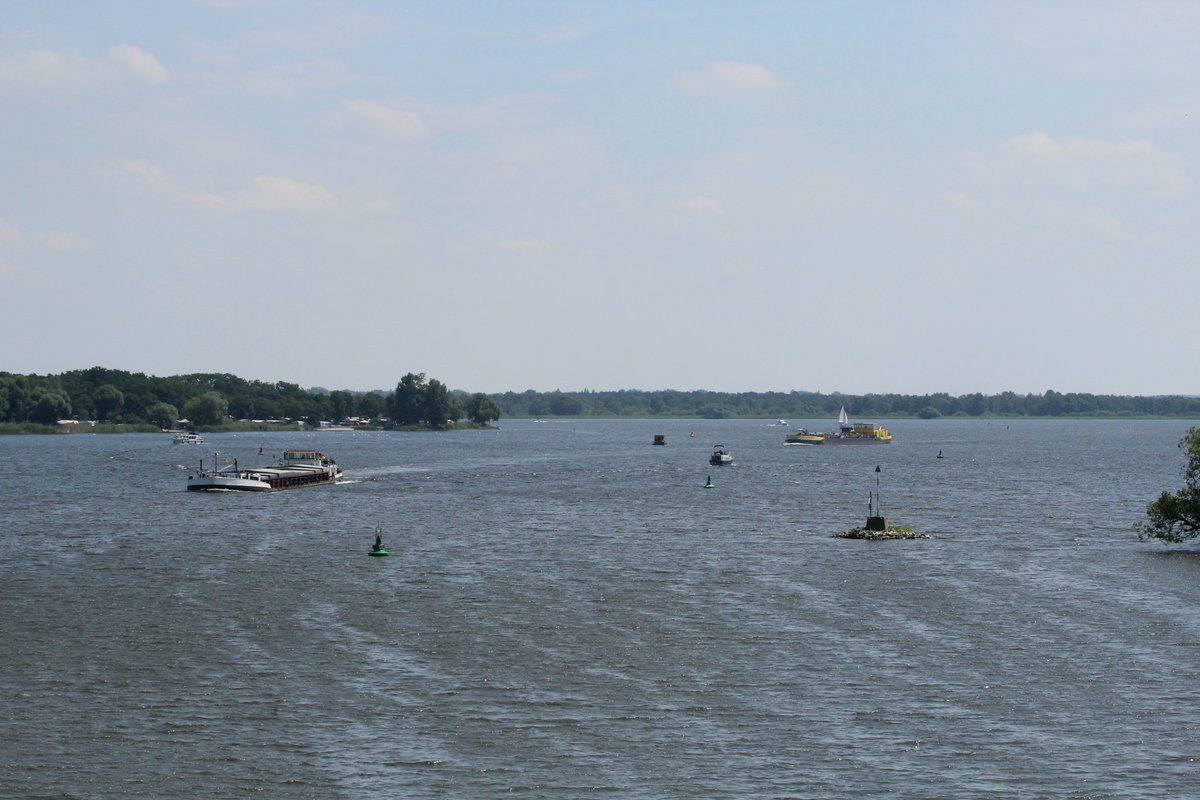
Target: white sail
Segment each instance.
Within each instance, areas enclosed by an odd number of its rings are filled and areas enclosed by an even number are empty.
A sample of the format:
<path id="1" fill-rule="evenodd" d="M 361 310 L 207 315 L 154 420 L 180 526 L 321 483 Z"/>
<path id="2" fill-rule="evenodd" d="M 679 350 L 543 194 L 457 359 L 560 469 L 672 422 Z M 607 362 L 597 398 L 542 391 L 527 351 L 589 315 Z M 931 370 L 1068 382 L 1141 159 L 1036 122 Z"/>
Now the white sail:
<path id="1" fill-rule="evenodd" d="M 840 426 L 848 426 L 848 417 L 845 410 L 844 405 L 840 411 L 839 415 L 838 420 Z"/>

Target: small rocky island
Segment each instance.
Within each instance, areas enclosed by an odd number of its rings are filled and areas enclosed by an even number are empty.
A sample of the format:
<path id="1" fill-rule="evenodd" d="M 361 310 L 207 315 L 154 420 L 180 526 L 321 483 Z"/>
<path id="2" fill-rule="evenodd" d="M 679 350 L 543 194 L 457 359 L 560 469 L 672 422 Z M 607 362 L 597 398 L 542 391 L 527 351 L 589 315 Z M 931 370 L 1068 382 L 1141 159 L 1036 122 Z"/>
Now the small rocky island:
<path id="1" fill-rule="evenodd" d="M 910 528 L 895 526 L 889 526 L 882 530 L 873 530 L 861 527 L 833 534 L 835 537 L 851 539 L 878 540 L 923 539 L 932 539 L 930 535 L 918 532 Z"/>
<path id="2" fill-rule="evenodd" d="M 929 535 L 918 532 L 910 528 L 888 524 L 886 518 L 881 516 L 869 516 L 864 526 L 833 534 L 835 537 L 851 539 L 874 540 L 872 541 L 887 540 L 932 539 Z"/>

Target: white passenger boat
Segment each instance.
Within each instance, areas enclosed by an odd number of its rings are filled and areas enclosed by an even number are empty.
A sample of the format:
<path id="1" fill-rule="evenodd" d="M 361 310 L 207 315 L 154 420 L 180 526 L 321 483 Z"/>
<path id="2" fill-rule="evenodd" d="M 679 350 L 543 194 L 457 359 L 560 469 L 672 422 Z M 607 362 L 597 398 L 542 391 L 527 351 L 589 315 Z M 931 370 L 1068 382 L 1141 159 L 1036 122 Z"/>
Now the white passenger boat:
<path id="1" fill-rule="evenodd" d="M 214 454 L 212 469 L 206 469 L 202 460 L 199 470 L 188 477 L 187 487 L 188 491 L 267 491 L 334 482 L 341 478 L 343 473 L 334 460 L 317 450 L 305 449 L 291 449 L 284 451 L 282 458 L 278 463 L 265 467 L 241 467 L 236 459 L 232 463 L 218 468 L 219 456 Z"/>
<path id="2" fill-rule="evenodd" d="M 195 432 L 180 432 L 173 439 L 173 443 L 182 445 L 197 444 L 202 444 L 204 440 L 201 435 Z"/>

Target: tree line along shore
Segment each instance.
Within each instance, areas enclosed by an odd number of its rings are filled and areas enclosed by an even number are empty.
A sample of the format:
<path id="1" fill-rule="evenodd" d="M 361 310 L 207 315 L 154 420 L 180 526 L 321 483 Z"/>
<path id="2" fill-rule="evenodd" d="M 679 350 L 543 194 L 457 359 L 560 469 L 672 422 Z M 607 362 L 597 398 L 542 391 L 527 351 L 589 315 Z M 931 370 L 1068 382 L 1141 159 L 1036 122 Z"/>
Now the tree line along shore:
<path id="1" fill-rule="evenodd" d="M 1028 417 L 1153 417 L 1200 418 L 1200 396 L 1134 396 L 1047 392 L 1021 395 L 1010 391 L 992 395 L 935 393 L 921 395 L 878 393 L 858 395 L 801 391 L 731 393 L 697 390 L 538 391 L 475 393 L 449 389 L 444 383 L 420 373 L 406 373 L 392 390 L 353 391 L 302 387 L 295 383 L 249 380 L 229 374 L 200 373 L 162 377 L 96 367 L 50 375 L 0 373 L 0 432 L 40 432 L 69 428 L 68 420 L 101 425 L 106 430 L 170 429 L 180 425 L 210 429 L 240 425 L 267 426 L 331 423 L 386 428 L 448 428 L 460 424 L 485 425 L 502 417 L 669 418 L 724 419 L 751 418 L 831 419 L 844 406 L 855 418 Z"/>

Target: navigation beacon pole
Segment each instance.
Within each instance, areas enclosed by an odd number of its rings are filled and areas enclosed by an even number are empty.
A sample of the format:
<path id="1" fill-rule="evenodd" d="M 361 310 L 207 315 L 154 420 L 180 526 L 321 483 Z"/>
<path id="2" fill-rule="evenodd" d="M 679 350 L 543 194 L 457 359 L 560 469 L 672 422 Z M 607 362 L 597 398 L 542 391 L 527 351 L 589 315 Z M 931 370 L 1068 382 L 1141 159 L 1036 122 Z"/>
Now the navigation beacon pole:
<path id="1" fill-rule="evenodd" d="M 879 512 L 880 516 L 883 516 L 883 511 L 880 493 L 880 478 L 881 468 L 878 464 L 875 469 L 876 477 L 876 506 Z"/>
<path id="2" fill-rule="evenodd" d="M 876 490 L 875 490 L 873 507 L 869 499 L 869 514 L 865 526 L 866 530 L 881 531 L 886 530 L 886 518 L 884 517 L 880 495 L 880 479 L 881 467 L 877 465 L 875 469 L 876 477 Z"/>

